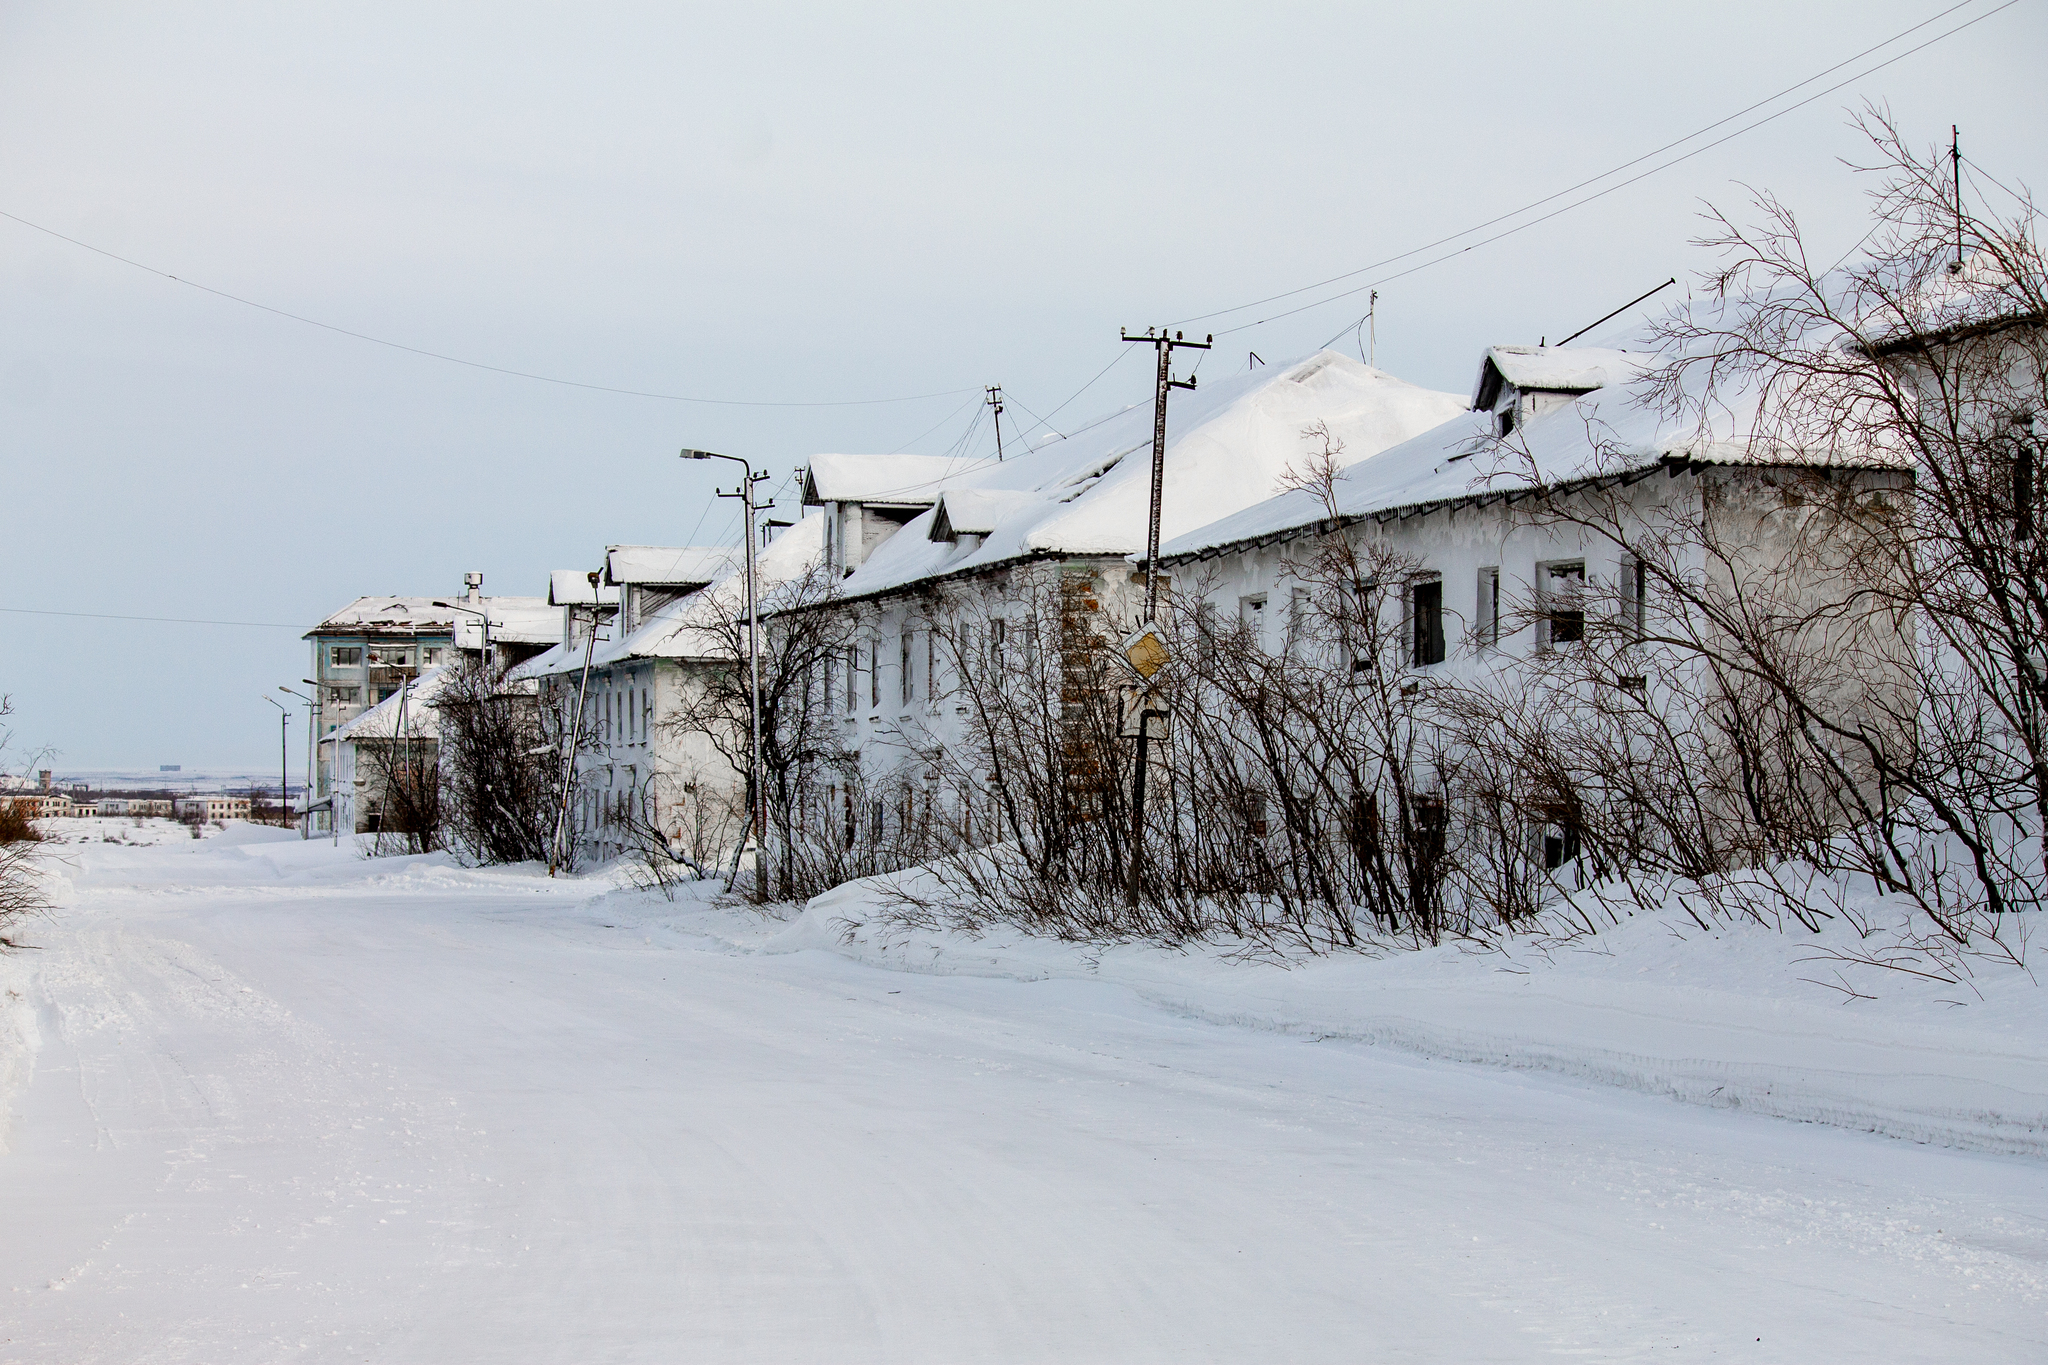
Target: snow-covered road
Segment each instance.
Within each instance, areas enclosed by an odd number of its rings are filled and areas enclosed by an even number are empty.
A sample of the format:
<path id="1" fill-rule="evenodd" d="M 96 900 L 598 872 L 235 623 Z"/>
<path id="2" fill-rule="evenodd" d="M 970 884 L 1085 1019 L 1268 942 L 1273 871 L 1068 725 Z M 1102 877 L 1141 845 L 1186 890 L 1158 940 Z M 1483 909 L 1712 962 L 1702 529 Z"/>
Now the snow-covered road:
<path id="1" fill-rule="evenodd" d="M 987 980 L 886 971 L 827 952 L 751 953 L 680 931 L 658 901 L 593 897 L 596 885 L 352 859 L 320 845 L 235 843 L 233 836 L 185 846 L 83 849 L 77 898 L 14 964 L 41 1037 L 0 1165 L 0 1361 L 1515 1361 L 1536 1359 L 2038 1361 L 2048 1350 L 2048 1168 L 2024 1158 L 1967 1153 L 1398 1053 L 1190 1021 L 1105 982 Z"/>

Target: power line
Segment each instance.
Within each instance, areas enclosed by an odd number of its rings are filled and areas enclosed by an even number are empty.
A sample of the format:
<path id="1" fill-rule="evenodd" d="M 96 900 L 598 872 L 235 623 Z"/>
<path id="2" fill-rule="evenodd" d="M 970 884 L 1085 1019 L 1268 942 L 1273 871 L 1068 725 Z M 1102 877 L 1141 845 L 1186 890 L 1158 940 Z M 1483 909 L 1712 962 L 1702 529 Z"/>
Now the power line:
<path id="1" fill-rule="evenodd" d="M 727 406 L 801 408 L 879 405 L 919 401 L 972 391 L 959 389 L 888 398 L 859 400 L 773 401 L 720 399 L 641 390 L 585 382 L 514 369 L 429 350 L 336 325 L 244 297 L 176 275 L 94 245 L 1 209 L 0 217 L 133 268 L 185 286 L 254 309 L 365 342 L 477 370 L 583 390 L 675 402 Z"/>
<path id="2" fill-rule="evenodd" d="M 1410 249 L 1326 279 L 1244 303 L 1175 321 L 1174 327 L 1204 321 L 1312 291 L 1397 262 L 1509 220 L 1610 177 L 1683 144 L 1773 102 L 1907 36 L 1977 1 L 1964 0 L 1866 49 L 1765 98 L 1635 158 L 1493 218 Z"/>
<path id="3" fill-rule="evenodd" d="M 1431 267 L 1539 225 L 1631 185 L 1795 111 L 2014 6 L 2020 0 L 2007 0 L 1996 8 L 1776 112 L 1699 147 L 1543 215 L 1437 257 L 1336 294 L 1248 323 L 1219 331 L 1218 336 L 1241 331 L 1322 306 Z M 1356 324 L 1348 323 L 1323 344 L 1330 345 Z"/>
<path id="4" fill-rule="evenodd" d="M 172 618 L 153 616 L 76 612 L 41 609 L 0 607 L 0 612 L 72 618 L 246 627 L 304 630 L 303 623 L 269 623 L 192 618 Z"/>

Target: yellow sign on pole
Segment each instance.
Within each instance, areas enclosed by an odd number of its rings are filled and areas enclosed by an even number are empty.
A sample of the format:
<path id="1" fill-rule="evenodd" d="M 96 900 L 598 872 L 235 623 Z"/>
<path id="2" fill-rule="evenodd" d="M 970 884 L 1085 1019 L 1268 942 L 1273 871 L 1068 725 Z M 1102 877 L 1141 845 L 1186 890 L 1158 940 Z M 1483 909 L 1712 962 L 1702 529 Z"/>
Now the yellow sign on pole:
<path id="1" fill-rule="evenodd" d="M 1141 679 L 1149 680 L 1170 660 L 1170 653 L 1163 633 L 1155 623 L 1148 622 L 1121 643 L 1118 654 L 1130 669 Z"/>

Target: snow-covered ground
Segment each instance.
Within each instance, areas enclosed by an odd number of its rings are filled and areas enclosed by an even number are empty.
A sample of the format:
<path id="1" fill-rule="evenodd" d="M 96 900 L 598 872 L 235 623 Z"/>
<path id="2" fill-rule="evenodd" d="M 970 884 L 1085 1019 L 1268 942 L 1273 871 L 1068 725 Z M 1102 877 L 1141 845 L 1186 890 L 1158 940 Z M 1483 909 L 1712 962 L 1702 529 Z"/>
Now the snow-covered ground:
<path id="1" fill-rule="evenodd" d="M 2040 1156 L 2045 1035 L 2036 988 L 2015 974 L 1957 1006 L 1918 993 L 1837 1004 L 1771 935 L 1678 942 L 1656 926 L 1632 926 L 1593 952 L 1409 955 L 1282 966 L 1193 954 L 858 930 L 857 888 L 788 923 L 523 871 L 465 871 L 436 858 L 365 861 L 350 849 L 239 825 L 200 841 L 69 846 L 69 900 L 28 952 L 0 962 L 1 1104 L 11 1118 L 0 1163 L 0 1361 L 1249 1361 L 1640 1359 L 2030 1361 L 2048 1355 L 2048 1168 Z"/>

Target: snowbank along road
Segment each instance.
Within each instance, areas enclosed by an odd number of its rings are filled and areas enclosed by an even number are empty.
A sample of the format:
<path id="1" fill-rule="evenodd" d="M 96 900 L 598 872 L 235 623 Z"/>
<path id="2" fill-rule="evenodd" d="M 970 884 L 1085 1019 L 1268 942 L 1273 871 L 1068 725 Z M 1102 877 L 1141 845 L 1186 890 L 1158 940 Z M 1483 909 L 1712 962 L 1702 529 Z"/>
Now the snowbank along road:
<path id="1" fill-rule="evenodd" d="M 894 970 L 733 911 L 611 892 L 605 882 L 462 870 L 435 858 L 378 861 L 244 827 L 198 843 L 73 848 L 70 900 L 0 972 L 0 1077 L 9 1124 L 0 1165 L 0 1361 L 1519 1361 L 1524 1360 L 2037 1361 L 2048 1357 L 2048 1168 L 2031 1156 L 1919 1143 L 1362 1043 L 1214 1023 L 1084 972 L 1025 980 Z"/>

